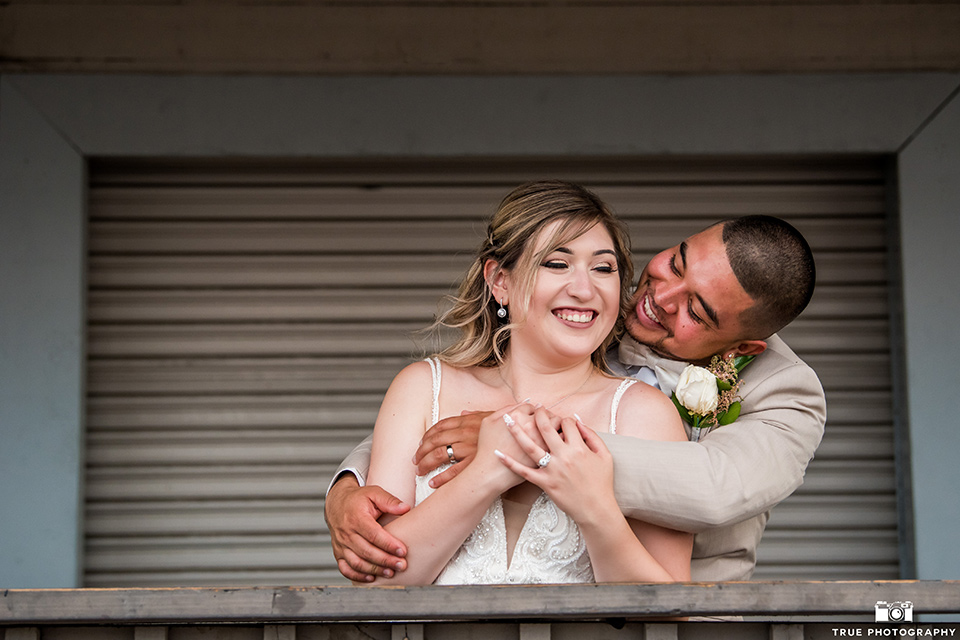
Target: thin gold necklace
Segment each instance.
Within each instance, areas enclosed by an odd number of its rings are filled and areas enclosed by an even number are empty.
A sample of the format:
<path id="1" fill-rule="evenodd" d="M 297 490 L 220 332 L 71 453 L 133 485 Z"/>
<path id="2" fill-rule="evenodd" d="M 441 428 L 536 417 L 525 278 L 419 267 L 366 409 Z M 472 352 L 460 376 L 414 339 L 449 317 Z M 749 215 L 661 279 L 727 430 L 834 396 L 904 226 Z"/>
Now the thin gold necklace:
<path id="1" fill-rule="evenodd" d="M 592 376 L 593 371 L 589 372 L 587 377 L 581 385 L 575 390 L 545 408 L 548 410 L 558 405 L 581 391 L 586 385 Z M 502 370 L 502 365 L 497 367 L 498 374 L 501 380 L 508 388 L 511 392 L 511 394 L 515 400 L 519 403 L 521 402 L 517 396 L 513 388 L 503 375 Z"/>

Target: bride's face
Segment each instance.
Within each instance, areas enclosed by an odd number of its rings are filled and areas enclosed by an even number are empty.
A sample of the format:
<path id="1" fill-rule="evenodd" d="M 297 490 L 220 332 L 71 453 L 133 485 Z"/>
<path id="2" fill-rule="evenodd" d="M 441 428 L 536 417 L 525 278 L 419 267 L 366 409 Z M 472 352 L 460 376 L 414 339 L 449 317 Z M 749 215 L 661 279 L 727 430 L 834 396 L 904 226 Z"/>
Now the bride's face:
<path id="1" fill-rule="evenodd" d="M 518 327 L 511 330 L 511 344 L 513 348 L 527 346 L 547 356 L 563 359 L 589 357 L 603 342 L 615 325 L 620 311 L 620 280 L 614 242 L 603 224 L 595 224 L 589 230 L 552 251 L 537 266 L 528 306 Z M 547 226 L 538 236 L 535 252 L 551 237 L 558 221 Z"/>

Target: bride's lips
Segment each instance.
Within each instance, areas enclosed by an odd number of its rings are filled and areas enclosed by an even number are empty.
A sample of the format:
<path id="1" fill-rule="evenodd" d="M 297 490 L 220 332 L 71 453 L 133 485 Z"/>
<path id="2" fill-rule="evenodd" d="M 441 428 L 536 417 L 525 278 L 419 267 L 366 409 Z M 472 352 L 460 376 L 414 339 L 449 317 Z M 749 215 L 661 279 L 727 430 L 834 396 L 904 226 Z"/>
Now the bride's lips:
<path id="1" fill-rule="evenodd" d="M 565 323 L 572 326 L 583 327 L 591 325 L 596 319 L 598 314 L 595 310 L 589 309 L 559 308 L 552 311 L 553 315 Z"/>

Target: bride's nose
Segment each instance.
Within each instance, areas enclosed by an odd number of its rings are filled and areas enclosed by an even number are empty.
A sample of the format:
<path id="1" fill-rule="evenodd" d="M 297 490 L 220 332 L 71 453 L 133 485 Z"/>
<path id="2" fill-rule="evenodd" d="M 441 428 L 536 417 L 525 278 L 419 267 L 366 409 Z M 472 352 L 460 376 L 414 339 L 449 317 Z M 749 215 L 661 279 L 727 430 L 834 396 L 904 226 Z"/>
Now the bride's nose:
<path id="1" fill-rule="evenodd" d="M 573 269 L 567 285 L 567 290 L 568 294 L 579 299 L 586 299 L 591 298 L 595 290 L 594 284 L 592 281 L 588 270 L 580 269 Z"/>

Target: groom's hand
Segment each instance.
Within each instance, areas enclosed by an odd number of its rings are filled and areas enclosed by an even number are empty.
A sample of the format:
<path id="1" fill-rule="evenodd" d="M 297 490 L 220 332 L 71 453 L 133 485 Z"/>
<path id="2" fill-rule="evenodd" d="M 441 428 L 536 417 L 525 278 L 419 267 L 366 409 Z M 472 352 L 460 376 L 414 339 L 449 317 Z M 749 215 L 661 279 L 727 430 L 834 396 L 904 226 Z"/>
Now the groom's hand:
<path id="1" fill-rule="evenodd" d="M 414 457 L 418 475 L 424 475 L 444 464 L 450 463 L 447 447 L 451 447 L 457 462 L 431 480 L 430 485 L 435 488 L 444 484 L 458 475 L 475 457 L 481 422 L 492 412 L 465 412 L 460 415 L 443 419 L 430 428 L 425 434 Z"/>
<path id="2" fill-rule="evenodd" d="M 331 542 L 339 571 L 347 578 L 355 582 L 369 582 L 379 575 L 390 577 L 397 571 L 404 571 L 407 562 L 402 558 L 407 552 L 404 544 L 385 530 L 377 521 L 382 514 L 403 515 L 410 507 L 380 487 L 374 486 L 360 487 L 355 477 L 348 474 L 336 482 L 327 495 L 325 503 L 325 517 L 331 537 Z"/>

